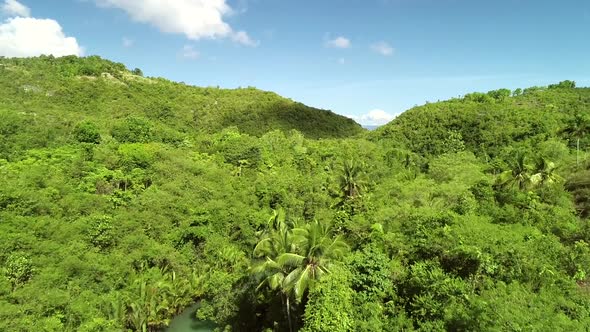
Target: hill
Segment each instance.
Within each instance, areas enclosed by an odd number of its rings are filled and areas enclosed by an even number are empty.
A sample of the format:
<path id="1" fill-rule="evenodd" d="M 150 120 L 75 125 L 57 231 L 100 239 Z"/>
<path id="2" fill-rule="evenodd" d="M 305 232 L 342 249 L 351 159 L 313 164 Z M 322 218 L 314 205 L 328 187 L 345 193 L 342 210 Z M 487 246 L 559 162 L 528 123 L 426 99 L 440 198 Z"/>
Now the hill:
<path id="1" fill-rule="evenodd" d="M 588 146 L 590 139 L 587 131 L 574 133 L 570 130 L 579 127 L 590 127 L 590 88 L 575 88 L 575 82 L 565 81 L 548 87 L 534 87 L 512 91 L 504 89 L 482 93 L 472 93 L 460 98 L 428 104 L 408 110 L 387 125 L 380 128 L 372 135 L 376 139 L 392 139 L 405 145 L 409 150 L 426 156 L 439 155 L 452 150 L 454 142 L 464 144 L 465 148 L 479 155 L 486 155 L 491 158 L 495 157 L 516 145 L 529 148 L 535 144 L 548 139 L 563 139 L 569 142 L 570 147 L 575 147 L 579 137 L 583 146 Z"/>
<path id="2" fill-rule="evenodd" d="M 68 140 L 75 125 L 83 121 L 92 123 L 103 136 L 114 136 L 125 141 L 139 140 L 143 141 L 180 142 L 197 134 L 215 133 L 224 128 L 235 126 L 243 133 L 259 136 L 271 130 L 296 130 L 311 138 L 325 138 L 344 137 L 361 133 L 361 127 L 352 120 L 325 110 L 315 109 L 281 97 L 273 93 L 250 88 L 230 90 L 211 87 L 205 88 L 194 87 L 160 78 L 144 78 L 139 68 L 131 71 L 121 64 L 95 57 L 78 58 L 73 56 L 58 58 L 43 56 L 38 58 L 18 59 L 0 59 L 0 108 L 4 136 L 13 129 L 20 135 L 31 135 L 31 147 L 39 147 L 38 137 L 57 145 Z M 121 137 L 122 131 L 135 130 L 134 126 L 150 132 L 142 137 Z M 35 123 L 43 123 L 38 128 Z"/>
<path id="3" fill-rule="evenodd" d="M 0 331 L 74 331 L 78 332 L 161 331 L 187 307 L 198 307 L 197 317 L 227 331 L 303 331 L 307 332 L 392 331 L 586 331 L 590 325 L 590 158 L 588 151 L 588 89 L 575 88 L 572 82 L 514 92 L 501 90 L 414 108 L 378 130 L 350 137 L 361 130 L 356 124 L 326 112 L 317 111 L 256 89 L 226 90 L 190 87 L 161 79 L 143 78 L 139 70 L 127 71 L 121 65 L 95 58 L 68 58 L 1 59 L 0 120 Z M 295 120 L 301 111 L 316 119 L 304 125 Z M 285 111 L 287 120 L 276 114 Z"/>

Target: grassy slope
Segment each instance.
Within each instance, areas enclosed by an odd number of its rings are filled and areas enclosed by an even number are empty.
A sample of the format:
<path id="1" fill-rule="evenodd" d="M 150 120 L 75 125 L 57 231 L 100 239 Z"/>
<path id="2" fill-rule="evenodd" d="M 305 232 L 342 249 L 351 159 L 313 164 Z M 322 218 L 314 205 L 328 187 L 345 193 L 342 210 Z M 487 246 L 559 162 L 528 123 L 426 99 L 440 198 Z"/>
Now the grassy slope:
<path id="1" fill-rule="evenodd" d="M 130 117 L 138 118 L 152 126 L 162 136 L 171 136 L 181 140 L 197 133 L 213 133 L 230 126 L 236 126 L 244 133 L 259 136 L 274 129 L 287 130 L 296 129 L 309 138 L 332 138 L 349 136 L 361 132 L 362 128 L 352 120 L 325 110 L 315 109 L 279 96 L 275 93 L 249 88 L 230 90 L 215 88 L 201 88 L 173 82 L 160 78 L 146 78 L 133 74 L 122 65 L 95 57 L 82 58 L 70 57 L 59 58 L 41 57 L 28 59 L 0 59 L 0 110 L 2 118 L 9 118 L 17 122 L 50 124 L 51 128 L 36 128 L 36 133 L 44 133 L 52 141 L 64 139 L 75 124 L 83 120 L 94 122 L 103 134 L 109 134 L 113 127 Z"/>

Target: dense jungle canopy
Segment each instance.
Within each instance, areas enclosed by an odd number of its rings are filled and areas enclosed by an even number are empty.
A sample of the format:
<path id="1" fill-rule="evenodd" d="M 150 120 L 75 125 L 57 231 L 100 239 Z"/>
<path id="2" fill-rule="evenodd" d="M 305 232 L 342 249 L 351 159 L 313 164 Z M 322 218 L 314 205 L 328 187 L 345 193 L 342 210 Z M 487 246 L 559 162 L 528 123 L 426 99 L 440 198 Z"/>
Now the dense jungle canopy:
<path id="1" fill-rule="evenodd" d="M 228 90 L 214 87 L 200 88 L 159 78 L 143 78 L 142 71 L 96 57 L 31 58 L 0 58 L 0 331 L 159 331 L 185 308 L 200 300 L 198 317 L 231 331 L 588 331 L 590 324 L 590 92 L 568 80 L 549 86 L 471 94 L 410 109 L 374 132 L 365 131 L 351 119 L 252 88 Z"/>

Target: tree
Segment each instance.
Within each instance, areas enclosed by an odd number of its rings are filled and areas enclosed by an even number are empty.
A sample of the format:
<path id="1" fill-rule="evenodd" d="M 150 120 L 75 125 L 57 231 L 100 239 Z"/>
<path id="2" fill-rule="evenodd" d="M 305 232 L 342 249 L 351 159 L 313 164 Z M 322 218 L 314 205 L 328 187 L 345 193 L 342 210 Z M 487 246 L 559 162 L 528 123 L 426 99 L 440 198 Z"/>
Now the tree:
<path id="1" fill-rule="evenodd" d="M 530 177 L 530 181 L 533 186 L 543 186 L 547 184 L 550 184 L 562 181 L 562 179 L 556 172 L 557 166 L 552 162 L 544 158 L 540 158 L 540 159 L 536 166 L 536 173 Z"/>
<path id="2" fill-rule="evenodd" d="M 574 81 L 568 80 L 564 80 L 566 81 L 562 81 L 557 84 L 552 84 L 547 87 L 550 89 L 574 89 L 576 86 L 576 82 Z"/>
<path id="3" fill-rule="evenodd" d="M 142 76 L 143 78 L 143 73 L 141 69 L 139 68 L 135 68 L 132 72 L 132 74 L 139 76 Z"/>
<path id="4" fill-rule="evenodd" d="M 511 93 L 512 92 L 508 89 L 501 89 L 497 90 L 488 91 L 487 95 L 498 101 L 502 101 L 510 97 Z"/>
<path id="5" fill-rule="evenodd" d="M 342 257 L 349 248 L 340 237 L 331 238 L 331 228 L 316 221 L 294 229 L 275 214 L 269 221 L 272 230 L 256 245 L 254 252 L 255 257 L 262 257 L 264 260 L 255 265 L 250 271 L 262 280 L 257 288 L 267 285 L 273 291 L 278 291 L 284 304 L 290 331 L 293 329 L 291 314 L 292 309 L 291 302 L 292 298 L 299 304 L 312 283 L 320 278 L 325 274 L 330 272 L 330 267 L 334 260 Z"/>
<path id="6" fill-rule="evenodd" d="M 527 162 L 527 156 L 523 153 L 517 153 L 515 157 L 509 162 L 509 167 L 510 169 L 503 172 L 499 175 L 498 180 L 499 184 L 505 187 L 516 187 L 520 190 L 524 190 L 529 188 L 531 184 L 531 175 L 530 173 L 532 168 Z"/>
<path id="7" fill-rule="evenodd" d="M 561 133 L 564 134 L 568 137 L 576 140 L 576 166 L 580 167 L 579 166 L 579 162 L 580 140 L 586 137 L 590 132 L 590 118 L 587 114 L 577 113 L 573 118 L 568 121 L 566 127 L 561 130 Z"/>
<path id="8" fill-rule="evenodd" d="M 8 257 L 6 267 L 6 277 L 10 282 L 14 291 L 18 286 L 25 284 L 32 276 L 33 272 L 33 267 L 30 259 L 22 254 L 13 254 Z"/>
<path id="9" fill-rule="evenodd" d="M 280 218 L 280 214 L 275 211 L 273 216 L 269 220 L 270 232 L 258 243 L 254 249 L 254 257 L 263 257 L 263 260 L 251 268 L 251 273 L 262 280 L 258 286 L 258 290 L 266 284 L 272 291 L 279 292 L 284 306 L 289 326 L 289 330 L 292 331 L 291 308 L 290 300 L 291 294 L 291 287 L 285 281 L 286 277 L 292 269 L 290 266 L 284 265 L 279 263 L 279 258 L 282 254 L 295 251 L 296 250 L 291 228 L 285 223 L 284 219 Z"/>
<path id="10" fill-rule="evenodd" d="M 75 128 L 73 133 L 75 138 L 78 142 L 85 143 L 99 144 L 101 140 L 101 136 L 99 132 L 98 128 L 94 123 L 90 122 L 84 122 L 77 124 Z"/>
<path id="11" fill-rule="evenodd" d="M 353 159 L 351 159 L 343 163 L 342 172 L 339 178 L 340 189 L 343 196 L 347 199 L 353 199 L 358 196 L 361 195 L 364 189 L 365 182 L 364 179 L 364 171 L 362 166 Z"/>
<path id="12" fill-rule="evenodd" d="M 323 278 L 312 287 L 309 293 L 310 299 L 306 306 L 304 316 L 304 326 L 302 330 L 305 332 L 341 332 L 354 330 L 354 307 L 353 300 L 354 292 L 351 287 L 351 277 L 349 272 L 345 269 L 335 267 L 330 274 Z"/>
<path id="13" fill-rule="evenodd" d="M 334 261 L 344 256 L 348 249 L 347 244 L 338 236 L 332 239 L 331 228 L 317 221 L 314 221 L 302 227 L 293 230 L 295 243 L 298 250 L 294 253 L 287 252 L 279 256 L 278 261 L 281 265 L 290 266 L 295 268 L 284 278 L 287 284 L 292 290 L 297 301 L 301 301 L 302 298 L 312 282 L 320 278 L 325 274 L 330 272 L 330 267 Z"/>

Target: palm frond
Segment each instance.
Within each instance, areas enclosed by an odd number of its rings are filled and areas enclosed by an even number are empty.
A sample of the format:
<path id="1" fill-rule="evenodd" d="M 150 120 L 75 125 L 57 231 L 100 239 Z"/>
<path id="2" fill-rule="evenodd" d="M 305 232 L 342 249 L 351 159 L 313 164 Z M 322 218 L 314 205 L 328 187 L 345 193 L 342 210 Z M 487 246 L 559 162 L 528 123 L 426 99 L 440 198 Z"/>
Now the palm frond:
<path id="1" fill-rule="evenodd" d="M 297 266 L 303 264 L 305 257 L 301 255 L 294 253 L 285 253 L 280 255 L 277 259 L 277 263 L 281 266 Z"/>

